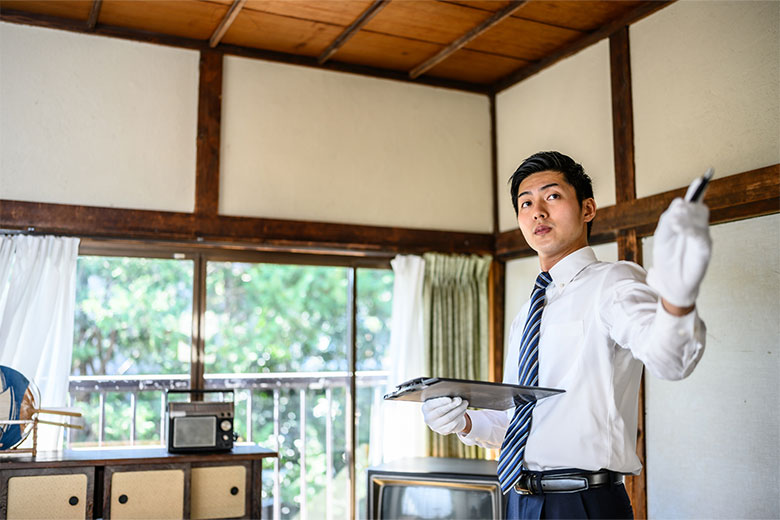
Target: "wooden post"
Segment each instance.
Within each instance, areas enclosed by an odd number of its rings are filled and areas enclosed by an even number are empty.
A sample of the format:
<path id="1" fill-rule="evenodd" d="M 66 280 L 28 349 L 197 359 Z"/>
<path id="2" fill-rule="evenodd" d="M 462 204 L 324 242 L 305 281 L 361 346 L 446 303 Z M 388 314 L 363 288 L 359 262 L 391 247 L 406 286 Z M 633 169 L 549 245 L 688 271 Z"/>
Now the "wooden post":
<path id="1" fill-rule="evenodd" d="M 629 29 L 627 25 L 610 35 L 611 88 L 612 98 L 613 130 L 616 196 L 617 204 L 630 202 L 636 199 L 634 149 L 632 92 L 630 62 Z M 626 478 L 626 488 L 633 506 L 635 518 L 640 519 L 647 518 L 646 479 L 644 471 L 639 475 Z M 641 242 L 635 229 L 621 230 L 617 237 L 618 255 L 621 260 L 628 260 L 641 264 L 643 260 Z M 644 380 L 640 385 L 637 442 L 637 453 L 644 466 L 645 460 L 645 441 Z"/>

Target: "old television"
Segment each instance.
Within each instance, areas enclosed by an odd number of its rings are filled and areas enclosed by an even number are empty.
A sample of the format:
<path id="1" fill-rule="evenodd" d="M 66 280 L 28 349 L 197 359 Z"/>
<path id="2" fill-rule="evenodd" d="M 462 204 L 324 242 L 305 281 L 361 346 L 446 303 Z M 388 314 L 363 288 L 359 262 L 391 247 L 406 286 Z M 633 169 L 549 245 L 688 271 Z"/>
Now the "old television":
<path id="1" fill-rule="evenodd" d="M 494 461 L 428 457 L 404 459 L 369 468 L 367 474 L 368 481 L 367 518 L 380 520 L 504 519 L 505 515 L 505 502 L 496 474 L 498 464 Z"/>

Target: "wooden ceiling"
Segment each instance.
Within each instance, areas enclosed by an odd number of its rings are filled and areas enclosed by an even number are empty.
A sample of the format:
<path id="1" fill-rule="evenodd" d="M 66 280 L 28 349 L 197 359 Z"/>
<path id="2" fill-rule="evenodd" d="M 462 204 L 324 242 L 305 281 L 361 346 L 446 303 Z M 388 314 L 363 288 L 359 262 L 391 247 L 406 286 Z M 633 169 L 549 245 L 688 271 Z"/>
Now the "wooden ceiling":
<path id="1" fill-rule="evenodd" d="M 481 92 L 499 91 L 668 4 L 662 1 L 624 0 L 531 1 L 509 0 L 0 0 L 0 20 L 199 49 L 213 49 L 227 53 L 346 71 Z"/>

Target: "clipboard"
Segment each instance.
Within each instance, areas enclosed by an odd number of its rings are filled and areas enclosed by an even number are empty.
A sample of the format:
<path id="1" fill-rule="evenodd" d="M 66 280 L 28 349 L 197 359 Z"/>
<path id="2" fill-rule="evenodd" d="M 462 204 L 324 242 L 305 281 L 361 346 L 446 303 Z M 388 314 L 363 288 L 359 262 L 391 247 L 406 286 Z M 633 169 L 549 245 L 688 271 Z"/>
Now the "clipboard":
<path id="1" fill-rule="evenodd" d="M 529 386 L 446 378 L 431 377 L 420 377 L 402 383 L 391 393 L 384 396 L 385 400 L 420 402 L 439 397 L 461 397 L 469 402 L 469 407 L 504 411 L 517 406 L 565 392 L 566 390 Z"/>

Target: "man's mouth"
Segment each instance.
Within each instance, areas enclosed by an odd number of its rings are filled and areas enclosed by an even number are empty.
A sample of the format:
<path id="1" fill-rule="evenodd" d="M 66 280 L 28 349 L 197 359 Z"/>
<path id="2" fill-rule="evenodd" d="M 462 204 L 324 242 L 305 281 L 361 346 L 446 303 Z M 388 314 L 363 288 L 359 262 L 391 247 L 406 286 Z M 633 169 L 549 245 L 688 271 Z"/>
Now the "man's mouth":
<path id="1" fill-rule="evenodd" d="M 542 225 L 538 226 L 534 229 L 534 234 L 537 235 L 544 235 L 551 231 L 552 228 L 548 226 Z"/>

